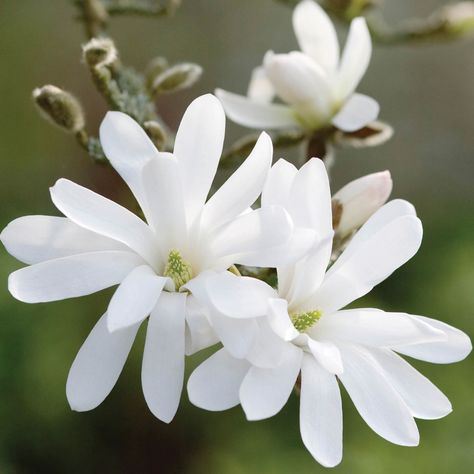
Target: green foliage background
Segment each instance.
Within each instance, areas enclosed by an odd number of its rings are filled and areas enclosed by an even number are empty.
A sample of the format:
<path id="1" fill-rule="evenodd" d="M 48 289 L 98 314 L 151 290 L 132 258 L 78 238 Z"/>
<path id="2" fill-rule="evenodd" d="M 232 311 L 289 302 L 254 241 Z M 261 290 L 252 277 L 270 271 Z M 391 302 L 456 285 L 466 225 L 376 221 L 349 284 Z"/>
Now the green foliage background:
<path id="1" fill-rule="evenodd" d="M 157 421 L 148 411 L 140 390 L 140 361 L 143 343 L 142 332 L 119 382 L 107 400 L 91 413 L 70 412 L 65 395 L 65 383 L 69 367 L 85 336 L 106 307 L 110 291 L 84 298 L 48 304 L 28 305 L 15 301 L 6 290 L 7 274 L 21 266 L 2 249 L 0 258 L 0 473 L 103 473 L 270 474 L 323 472 L 303 447 L 299 437 L 296 395 L 279 415 L 267 421 L 248 423 L 238 407 L 225 413 L 207 413 L 189 405 L 185 395 L 177 418 L 169 426 Z M 473 194 L 474 156 L 473 125 L 474 81 L 473 41 L 419 46 L 376 47 L 370 67 L 360 89 L 380 100 L 382 116 L 397 130 L 393 139 L 381 148 L 340 152 L 333 176 L 334 190 L 362 174 L 390 168 L 395 182 L 393 197 L 403 197 L 415 203 L 425 228 L 425 240 L 418 255 L 360 303 L 437 317 L 474 335 L 474 205 Z M 0 227 L 21 214 L 57 214 L 49 200 L 48 188 L 58 177 L 66 177 L 133 207 L 129 193 L 111 169 L 92 164 L 71 138 L 39 119 L 30 99 L 32 88 L 50 82 L 76 93 L 86 106 L 88 122 L 93 132 L 102 118 L 106 107 L 89 81 L 86 69 L 80 62 L 80 44 L 85 40 L 71 1 L 3 0 L 0 11 Z M 125 63 L 142 69 L 153 55 L 166 55 L 171 61 L 192 60 L 204 66 L 205 76 L 192 90 L 162 99 L 158 106 L 169 124 L 175 126 L 191 98 L 219 87 L 243 93 L 252 67 L 258 64 L 267 49 L 284 52 L 296 48 L 289 9 L 269 0 L 185 0 L 176 17 L 172 20 L 125 18 L 114 20 L 111 29 Z M 455 411 L 445 419 L 419 423 L 422 443 L 417 449 L 394 446 L 379 438 L 367 428 L 346 396 L 344 404 L 345 458 L 335 473 L 474 473 L 474 357 L 453 366 L 416 365 L 449 395 Z M 443 2 L 431 0 L 419 2 L 386 0 L 385 15 L 394 21 L 411 15 L 424 15 Z M 228 143 L 246 131 L 228 123 Z M 190 369 L 207 355 L 201 354 L 189 360 Z"/>

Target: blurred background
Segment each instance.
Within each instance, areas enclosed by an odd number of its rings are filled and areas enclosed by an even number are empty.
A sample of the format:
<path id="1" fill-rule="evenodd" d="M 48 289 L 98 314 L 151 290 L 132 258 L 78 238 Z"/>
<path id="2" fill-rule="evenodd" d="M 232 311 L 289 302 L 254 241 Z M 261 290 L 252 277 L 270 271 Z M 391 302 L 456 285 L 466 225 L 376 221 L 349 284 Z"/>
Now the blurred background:
<path id="1" fill-rule="evenodd" d="M 148 411 L 140 389 L 140 365 L 143 343 L 142 331 L 116 387 L 104 403 L 89 414 L 72 412 L 66 402 L 65 383 L 70 365 L 87 334 L 106 307 L 111 292 L 56 303 L 29 305 L 14 300 L 6 290 L 7 275 L 21 265 L 0 249 L 0 473 L 101 473 L 270 474 L 324 472 L 301 444 L 298 426 L 298 399 L 294 395 L 279 416 L 260 422 L 246 422 L 240 407 L 223 413 L 208 413 L 191 406 L 184 395 L 178 415 L 169 426 L 157 420 Z M 376 98 L 381 105 L 381 118 L 394 126 L 395 136 L 382 147 L 339 152 L 332 177 L 334 191 L 353 178 L 389 168 L 394 180 L 393 197 L 402 197 L 415 203 L 426 232 L 420 253 L 359 304 L 426 315 L 446 321 L 474 336 L 474 106 L 474 41 L 465 41 L 407 46 L 375 46 L 372 62 L 359 90 Z M 110 168 L 93 164 L 72 138 L 39 118 L 31 100 L 31 89 L 51 82 L 78 95 L 85 106 L 90 130 L 95 133 L 106 109 L 82 62 L 80 45 L 86 40 L 71 0 L 1 0 L 0 15 L 0 228 L 16 217 L 29 214 L 58 214 L 50 202 L 48 188 L 60 177 L 66 177 L 130 206 L 131 194 Z M 220 87 L 243 94 L 252 68 L 259 64 L 266 49 L 284 52 L 297 48 L 291 25 L 291 10 L 271 0 L 186 0 L 173 19 L 121 18 L 113 19 L 110 30 L 125 63 L 142 70 L 151 56 L 166 55 L 171 62 L 192 61 L 204 66 L 204 77 L 193 89 L 160 99 L 158 108 L 170 126 L 175 127 L 188 103 L 196 96 Z M 474 357 L 452 366 L 414 364 L 449 396 L 455 411 L 443 420 L 418 422 L 422 439 L 419 448 L 403 448 L 387 443 L 369 430 L 345 395 L 344 404 L 344 460 L 335 473 L 474 473 Z M 424 16 L 444 2 L 431 0 L 386 0 L 382 9 L 390 23 L 412 16 Z M 228 144 L 246 131 L 228 122 Z M 189 371 L 209 354 L 199 354 L 189 359 Z"/>

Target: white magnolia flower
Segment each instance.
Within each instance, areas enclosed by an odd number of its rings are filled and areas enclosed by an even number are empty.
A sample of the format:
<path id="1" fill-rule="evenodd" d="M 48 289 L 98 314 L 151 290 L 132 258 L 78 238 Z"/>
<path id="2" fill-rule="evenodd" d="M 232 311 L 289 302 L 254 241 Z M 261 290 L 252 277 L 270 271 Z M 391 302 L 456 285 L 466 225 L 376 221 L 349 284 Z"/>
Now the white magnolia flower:
<path id="1" fill-rule="evenodd" d="M 53 301 L 89 294 L 119 284 L 105 313 L 100 319 L 81 348 L 70 370 L 66 391 L 71 408 L 79 411 L 90 410 L 99 405 L 110 392 L 119 376 L 141 323 L 150 315 L 143 358 L 142 383 L 145 399 L 151 411 L 161 420 L 169 422 L 177 410 L 183 382 L 186 316 L 199 312 L 195 300 L 183 287 L 206 270 L 224 270 L 235 263 L 267 267 L 292 258 L 285 245 L 293 235 L 293 223 L 283 207 L 271 206 L 256 210 L 249 209 L 259 196 L 272 161 L 272 143 L 267 134 L 262 134 L 249 157 L 208 201 L 207 197 L 220 159 L 224 138 L 225 116 L 220 102 L 211 94 L 195 100 L 187 109 L 177 133 L 173 154 L 159 152 L 136 122 L 123 113 L 109 111 L 100 128 L 101 144 L 111 164 L 127 183 L 141 206 L 147 222 L 114 202 L 68 180 L 60 179 L 50 190 L 55 206 L 67 217 L 27 216 L 14 220 L 1 233 L 1 241 L 13 256 L 30 265 L 11 274 L 9 278 L 9 291 L 19 300 L 30 303 Z M 302 250 L 314 240 L 314 234 L 309 231 L 302 234 L 294 251 Z"/>
<path id="2" fill-rule="evenodd" d="M 374 212 L 378 210 L 387 200 L 392 190 L 392 179 L 389 171 L 384 171 L 367 175 L 350 182 L 333 195 L 333 205 L 340 208 L 336 230 L 339 237 L 344 238 L 362 226 Z"/>
<path id="3" fill-rule="evenodd" d="M 338 379 L 344 386 L 362 417 L 375 432 L 393 443 L 410 446 L 419 444 L 419 435 L 414 418 L 437 419 L 451 412 L 451 403 L 432 383 L 407 363 L 399 354 L 437 363 L 449 363 L 463 359 L 471 350 L 470 340 L 464 333 L 439 321 L 424 317 L 369 308 L 342 309 L 347 305 L 367 293 L 415 254 L 421 244 L 422 228 L 413 208 L 407 201 L 394 200 L 379 209 L 357 233 L 337 261 L 327 270 L 331 249 L 331 201 L 326 171 L 320 161 L 312 160 L 299 170 L 281 159 L 272 169 L 262 196 L 262 206 L 284 204 L 296 222 L 303 220 L 325 238 L 319 246 L 295 264 L 278 268 L 278 291 L 259 280 L 234 276 L 227 272 L 210 274 L 195 294 L 212 307 L 214 312 L 233 323 L 236 339 L 242 336 L 237 332 L 243 326 L 247 342 L 245 355 L 237 359 L 233 345 L 227 344 L 197 368 L 188 380 L 188 393 L 193 404 L 209 410 L 222 410 L 241 404 L 249 421 L 272 417 L 284 406 L 299 378 L 301 382 L 300 407 L 300 429 L 303 442 L 315 459 L 325 466 L 336 466 L 342 459 L 342 409 Z"/>
<path id="4" fill-rule="evenodd" d="M 356 131 L 377 118 L 379 107 L 377 102 L 370 97 L 354 92 L 367 69 L 371 55 L 371 39 L 365 20 L 361 17 L 355 18 L 351 24 L 344 52 L 340 58 L 339 45 L 335 29 L 330 19 L 321 7 L 312 0 L 303 0 L 296 7 L 293 14 L 293 24 L 296 36 L 302 51 L 294 51 L 287 54 L 275 54 L 269 51 L 264 58 L 263 65 L 254 70 L 246 97 L 218 89 L 216 93 L 223 103 L 228 117 L 237 123 L 251 128 L 270 129 L 302 128 L 308 130 L 314 130 L 331 124 L 344 131 Z M 272 103 L 273 97 L 278 97 L 284 103 Z"/>

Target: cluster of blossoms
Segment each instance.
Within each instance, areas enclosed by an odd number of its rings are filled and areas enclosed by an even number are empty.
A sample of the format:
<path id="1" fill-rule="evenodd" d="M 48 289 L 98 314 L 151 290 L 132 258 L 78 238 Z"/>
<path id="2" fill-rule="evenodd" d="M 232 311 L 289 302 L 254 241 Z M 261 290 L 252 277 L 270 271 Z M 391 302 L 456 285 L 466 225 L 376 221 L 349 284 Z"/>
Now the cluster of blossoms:
<path id="1" fill-rule="evenodd" d="M 393 186 L 388 172 L 371 174 L 348 184 L 332 196 L 324 162 L 314 157 L 299 169 L 281 158 L 272 167 L 273 149 L 271 138 L 263 131 L 250 155 L 215 193 L 208 197 L 221 157 L 225 131 L 225 114 L 252 127 L 299 126 L 315 128 L 329 122 L 345 130 L 355 130 L 375 118 L 379 110 L 372 99 L 353 93 L 368 63 L 371 43 L 363 19 L 355 19 L 340 64 L 336 34 L 326 15 L 311 0 L 303 0 L 294 12 L 294 24 L 303 53 L 267 54 L 263 66 L 254 73 L 249 100 L 220 91 L 224 107 L 214 95 L 200 96 L 188 107 L 177 132 L 173 153 L 159 152 L 142 129 L 129 115 L 109 111 L 100 128 L 100 141 L 107 158 L 131 190 L 143 211 L 144 220 L 117 204 L 64 178 L 51 187 L 52 202 L 66 217 L 28 216 L 13 220 L 0 235 L 7 252 L 29 265 L 10 274 L 8 287 L 13 297 L 28 303 L 46 302 L 87 295 L 118 284 L 107 308 L 76 356 L 68 377 L 66 391 L 71 407 L 79 412 L 94 409 L 107 397 L 118 379 L 141 324 L 148 321 L 142 366 L 142 389 L 149 409 L 158 419 L 169 423 L 176 413 L 184 383 L 185 356 L 220 343 L 221 347 L 191 374 L 186 387 L 192 404 L 211 411 L 225 410 L 240 404 L 249 420 L 265 419 L 279 413 L 296 386 L 300 393 L 300 429 L 303 442 L 315 459 L 325 466 L 336 466 L 342 459 L 342 413 L 339 380 L 368 426 L 392 443 L 409 446 L 418 445 L 419 437 L 414 418 L 435 419 L 447 415 L 452 407 L 445 395 L 398 354 L 436 363 L 451 363 L 465 358 L 472 348 L 467 335 L 444 323 L 426 317 L 369 308 L 343 309 L 364 295 L 412 257 L 421 245 L 422 227 L 412 205 L 402 199 L 386 202 Z M 239 275 L 238 266 L 275 269 L 278 282 L 274 288 L 261 279 Z M 290 105 L 269 104 L 274 92 Z M 329 48 L 320 46 L 322 36 L 330 37 Z"/>

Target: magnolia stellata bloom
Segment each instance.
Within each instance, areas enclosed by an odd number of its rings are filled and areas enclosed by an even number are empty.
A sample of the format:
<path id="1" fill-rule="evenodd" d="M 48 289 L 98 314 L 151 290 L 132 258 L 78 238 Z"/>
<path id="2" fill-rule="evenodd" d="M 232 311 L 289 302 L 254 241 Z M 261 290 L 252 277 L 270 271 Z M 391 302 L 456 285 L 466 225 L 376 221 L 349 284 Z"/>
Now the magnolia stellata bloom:
<path id="1" fill-rule="evenodd" d="M 389 171 L 384 171 L 367 175 L 350 182 L 333 195 L 333 223 L 338 236 L 343 239 L 362 226 L 374 212 L 378 210 L 387 200 L 392 190 L 392 179 Z"/>
<path id="2" fill-rule="evenodd" d="M 161 420 L 169 422 L 176 412 L 182 390 L 185 347 L 185 318 L 198 310 L 192 296 L 183 287 L 198 276 L 206 269 L 223 270 L 235 263 L 267 267 L 289 258 L 286 244 L 293 235 L 293 223 L 283 207 L 274 206 L 256 210 L 250 208 L 259 195 L 272 161 L 272 144 L 268 135 L 262 134 L 249 157 L 206 203 L 220 157 L 224 138 L 225 116 L 221 104 L 213 95 L 206 95 L 195 100 L 186 111 L 177 133 L 173 154 L 159 152 L 136 122 L 123 113 L 109 111 L 100 128 L 101 143 L 108 159 L 133 192 L 146 218 L 146 222 L 119 205 L 68 180 L 60 179 L 50 190 L 55 206 L 67 217 L 25 216 L 10 223 L 1 234 L 1 240 L 9 252 L 28 266 L 12 273 L 9 278 L 9 290 L 15 298 L 28 303 L 45 302 L 85 295 L 119 284 L 105 312 L 81 348 L 70 370 L 66 391 L 71 408 L 80 411 L 93 409 L 103 401 L 116 383 L 141 323 L 150 315 L 142 364 L 142 383 L 144 395 L 150 410 Z M 305 240 L 297 239 L 301 250 L 315 238 L 310 231 L 302 234 Z"/>
<path id="3" fill-rule="evenodd" d="M 315 459 L 325 466 L 336 466 L 342 459 L 342 409 L 338 379 L 344 386 L 361 416 L 376 433 L 393 443 L 410 446 L 419 444 L 419 435 L 414 418 L 437 419 L 451 412 L 451 404 L 444 394 L 427 379 L 407 363 L 399 354 L 437 363 L 448 363 L 463 359 L 471 350 L 470 340 L 464 333 L 439 321 L 424 317 L 369 308 L 342 309 L 347 305 L 367 293 L 415 254 L 421 244 L 422 228 L 413 208 L 407 201 L 394 200 L 379 209 L 359 230 L 336 262 L 327 270 L 332 247 L 331 201 L 327 176 L 323 164 L 313 159 L 298 171 L 290 164 L 280 160 L 272 169 L 262 196 L 262 206 L 284 204 L 296 222 L 303 220 L 321 236 L 321 243 L 295 264 L 278 267 L 278 291 L 258 279 L 238 277 L 227 272 L 210 274 L 201 284 L 200 296 L 222 319 L 227 318 L 238 329 L 238 324 L 253 325 L 245 356 L 237 359 L 234 348 L 226 345 L 197 368 L 188 381 L 189 398 L 196 406 L 211 410 L 223 410 L 241 403 L 249 421 L 274 416 L 285 405 L 300 375 L 300 429 L 303 442 Z M 301 191 L 304 182 L 312 194 Z M 319 207 L 314 205 L 317 192 Z"/>
<path id="4" fill-rule="evenodd" d="M 301 50 L 283 54 L 266 53 L 262 65 L 254 70 L 249 86 L 247 97 L 242 96 L 222 90 L 217 90 L 216 94 L 222 101 L 228 117 L 244 126 L 260 129 L 275 129 L 302 128 L 306 130 L 315 130 L 332 124 L 339 129 L 346 131 L 356 131 L 377 118 L 379 108 L 377 101 L 355 91 L 369 64 L 371 53 L 371 40 L 365 20 L 361 16 L 352 21 L 344 51 L 340 58 L 339 45 L 335 29 L 330 19 L 321 7 L 312 0 L 303 0 L 296 7 L 293 14 L 293 25 Z M 278 97 L 284 103 L 272 103 L 273 97 Z"/>

